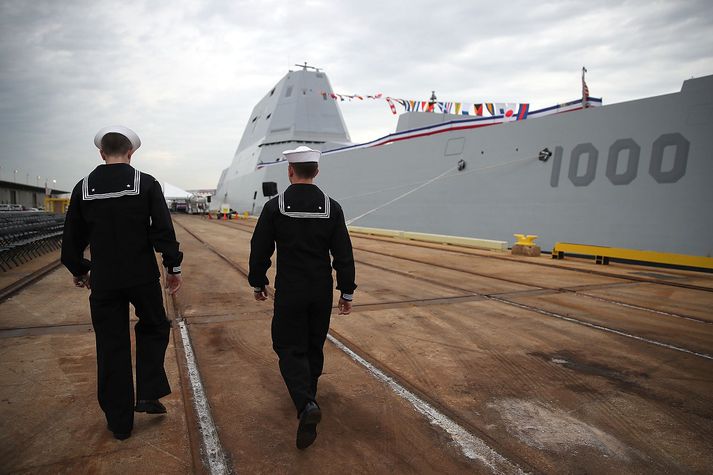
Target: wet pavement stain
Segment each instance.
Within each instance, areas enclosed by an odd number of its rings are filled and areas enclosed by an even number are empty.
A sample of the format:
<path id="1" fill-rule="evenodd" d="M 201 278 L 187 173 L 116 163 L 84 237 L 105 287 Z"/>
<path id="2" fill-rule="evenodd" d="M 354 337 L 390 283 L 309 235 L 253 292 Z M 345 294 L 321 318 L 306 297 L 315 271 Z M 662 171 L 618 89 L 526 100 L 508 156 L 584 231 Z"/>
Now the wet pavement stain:
<path id="1" fill-rule="evenodd" d="M 573 353 L 564 350 L 552 353 L 532 352 L 530 355 L 579 373 L 603 378 L 613 385 L 616 390 L 638 396 L 646 400 L 666 406 L 671 409 L 698 416 L 704 419 L 713 420 L 713 408 L 701 400 L 685 400 L 673 396 L 663 391 L 656 391 L 643 384 L 652 378 L 648 373 L 622 370 L 601 363 L 583 360 Z M 574 392 L 595 394 L 597 390 L 589 387 L 586 383 L 576 383 L 565 386 Z"/>
<path id="2" fill-rule="evenodd" d="M 531 356 L 537 357 L 549 362 L 580 373 L 601 377 L 606 379 L 615 385 L 618 389 L 627 390 L 634 392 L 643 389 L 637 380 L 646 380 L 650 377 L 647 373 L 623 370 L 617 369 L 601 363 L 581 360 L 575 354 L 567 351 L 560 351 L 550 354 L 538 352 L 527 353 Z"/>

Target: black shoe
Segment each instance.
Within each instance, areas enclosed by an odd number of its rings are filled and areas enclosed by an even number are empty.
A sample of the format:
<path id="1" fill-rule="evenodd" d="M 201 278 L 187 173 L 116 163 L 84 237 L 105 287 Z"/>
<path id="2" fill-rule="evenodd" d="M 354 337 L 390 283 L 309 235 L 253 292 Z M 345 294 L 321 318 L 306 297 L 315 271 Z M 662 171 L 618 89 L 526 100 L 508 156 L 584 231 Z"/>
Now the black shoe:
<path id="1" fill-rule="evenodd" d="M 144 412 L 150 414 L 163 414 L 167 413 L 166 407 L 158 400 L 139 400 L 135 407 L 135 412 Z"/>
<path id="2" fill-rule="evenodd" d="M 113 435 L 115 439 L 119 440 L 123 440 L 127 439 L 131 436 L 131 432 L 125 433 L 113 432 Z"/>
<path id="3" fill-rule="evenodd" d="M 296 445 L 298 449 L 303 450 L 310 446 L 315 440 L 317 436 L 316 427 L 321 420 L 321 411 L 318 405 L 314 401 L 309 401 L 300 415 L 296 439 Z"/>
<path id="4" fill-rule="evenodd" d="M 114 431 L 111 427 L 107 425 L 107 429 L 112 432 L 115 439 L 119 440 L 123 440 L 128 439 L 131 435 L 131 431 L 126 432 L 122 432 Z"/>

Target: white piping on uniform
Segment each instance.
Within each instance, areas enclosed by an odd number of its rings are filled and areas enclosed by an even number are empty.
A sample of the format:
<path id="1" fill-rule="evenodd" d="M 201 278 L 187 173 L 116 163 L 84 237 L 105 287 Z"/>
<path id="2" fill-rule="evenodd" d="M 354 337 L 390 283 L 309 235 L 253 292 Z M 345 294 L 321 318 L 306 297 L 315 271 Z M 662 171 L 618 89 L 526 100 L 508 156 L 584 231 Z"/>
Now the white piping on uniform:
<path id="1" fill-rule="evenodd" d="M 431 424 L 439 427 L 448 433 L 452 439 L 459 447 L 464 456 L 472 460 L 476 460 L 484 464 L 494 473 L 510 473 L 525 474 L 523 470 L 490 447 L 480 438 L 472 434 L 441 412 L 402 386 L 392 378 L 361 357 L 330 334 L 326 337 L 337 347 L 355 361 L 363 366 L 377 379 L 385 383 L 399 396 L 411 403 L 414 408 L 428 419 Z"/>
<path id="2" fill-rule="evenodd" d="M 193 394 L 194 406 L 196 412 L 198 416 L 199 427 L 202 439 L 202 447 L 208 463 L 208 467 L 211 475 L 216 474 L 230 474 L 225 454 L 219 440 L 217 431 L 210 410 L 209 406 L 201 380 L 186 325 L 184 320 L 180 319 L 178 323 L 183 344 L 188 374 Z"/>
<path id="3" fill-rule="evenodd" d="M 100 193 L 90 194 L 89 187 L 89 176 L 85 177 L 82 184 L 83 200 L 107 199 L 125 196 L 138 195 L 140 190 L 140 170 L 135 169 L 133 188 L 116 192 Z"/>
<path id="4" fill-rule="evenodd" d="M 279 209 L 280 213 L 286 216 L 296 218 L 330 218 L 330 200 L 328 196 L 324 193 L 324 212 L 293 212 L 287 211 L 284 199 L 284 193 L 279 195 L 278 200 Z"/>

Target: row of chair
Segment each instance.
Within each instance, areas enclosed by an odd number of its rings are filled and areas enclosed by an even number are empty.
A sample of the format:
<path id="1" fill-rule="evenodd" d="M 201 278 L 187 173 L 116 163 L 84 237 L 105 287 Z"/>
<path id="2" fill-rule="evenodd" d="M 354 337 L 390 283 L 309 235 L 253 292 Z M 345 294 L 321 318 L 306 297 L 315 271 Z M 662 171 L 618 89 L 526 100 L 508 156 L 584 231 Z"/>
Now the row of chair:
<path id="1" fill-rule="evenodd" d="M 0 216 L 0 270 L 5 271 L 22 264 L 38 256 L 57 249 L 61 246 L 61 242 L 64 224 L 64 216 L 41 212 L 2 212 Z"/>

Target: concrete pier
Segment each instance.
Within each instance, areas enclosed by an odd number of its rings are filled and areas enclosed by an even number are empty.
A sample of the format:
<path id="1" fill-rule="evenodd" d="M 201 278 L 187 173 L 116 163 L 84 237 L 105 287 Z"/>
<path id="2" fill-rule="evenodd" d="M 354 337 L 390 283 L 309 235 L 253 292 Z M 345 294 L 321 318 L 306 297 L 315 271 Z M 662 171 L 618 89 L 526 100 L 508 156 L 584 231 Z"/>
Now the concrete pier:
<path id="1" fill-rule="evenodd" d="M 271 302 L 255 302 L 245 276 L 253 221 L 211 221 L 177 214 L 176 229 L 184 254 L 184 289 L 166 304 L 174 324 L 166 362 L 173 393 L 163 400 L 169 412 L 163 416 L 137 414 L 134 434 L 126 442 L 111 437 L 97 403 L 94 346 L 86 290 L 72 287 L 70 273 L 59 267 L 0 303 L 0 473 L 219 473 L 206 451 L 204 427 L 199 423 L 178 321 L 184 323 L 227 472 L 260 473 L 558 473 L 569 472 L 618 473 L 706 472 L 713 464 L 713 274 L 616 264 L 603 267 L 584 260 L 553 261 L 549 256 L 523 257 L 505 252 L 353 233 L 358 287 L 352 316 L 338 316 L 335 308 L 319 396 L 324 416 L 315 445 L 302 453 L 293 446 L 297 419 L 279 372 L 270 339 Z M 54 253 L 13 276 L 0 274 L 0 285 L 5 286 L 58 258 Z"/>

